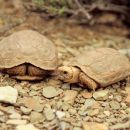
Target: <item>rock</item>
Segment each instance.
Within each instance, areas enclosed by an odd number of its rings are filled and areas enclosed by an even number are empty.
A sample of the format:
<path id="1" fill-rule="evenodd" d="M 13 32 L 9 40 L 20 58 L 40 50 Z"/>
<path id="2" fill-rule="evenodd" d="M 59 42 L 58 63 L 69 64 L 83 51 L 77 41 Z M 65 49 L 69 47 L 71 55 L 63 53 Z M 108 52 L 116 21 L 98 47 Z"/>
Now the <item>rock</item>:
<path id="1" fill-rule="evenodd" d="M 69 112 L 67 110 L 65 113 L 65 118 L 69 118 L 67 119 L 71 118 L 71 116 Z"/>
<path id="2" fill-rule="evenodd" d="M 2 123 L 6 123 L 7 120 L 5 116 L 0 116 L 0 122 Z M 3 129 L 2 128 L 2 130 L 3 130 Z"/>
<path id="3" fill-rule="evenodd" d="M 103 112 L 106 116 L 110 116 L 110 111 L 105 111 Z"/>
<path id="4" fill-rule="evenodd" d="M 31 84 L 30 89 L 36 91 L 40 90 L 41 88 L 42 87 L 37 84 Z"/>
<path id="5" fill-rule="evenodd" d="M 125 101 L 127 104 L 130 104 L 130 93 L 129 92 L 126 98 Z"/>
<path id="6" fill-rule="evenodd" d="M 82 89 L 82 87 L 77 87 L 77 85 L 75 84 L 71 84 L 71 90 L 76 90 L 74 91 L 80 92 Z"/>
<path id="7" fill-rule="evenodd" d="M 30 118 L 30 122 L 33 123 L 39 121 L 43 119 L 43 115 L 41 113 L 35 112 L 31 112 Z"/>
<path id="8" fill-rule="evenodd" d="M 5 107 L 1 105 L 0 106 L 0 111 L 1 111 L 8 114 L 12 114 L 12 110 L 11 112 L 9 108 L 11 107 Z"/>
<path id="9" fill-rule="evenodd" d="M 81 95 L 86 99 L 88 99 L 92 97 L 92 93 L 86 92 L 82 92 Z"/>
<path id="10" fill-rule="evenodd" d="M 3 102 L 9 103 L 13 104 L 16 103 L 18 95 L 18 93 L 17 89 L 14 88 L 10 86 L 6 86 L 4 87 L 0 87 L 0 101 Z"/>
<path id="11" fill-rule="evenodd" d="M 41 104 L 40 104 L 38 99 L 30 97 L 23 97 L 25 98 L 21 98 L 19 102 L 20 102 L 21 106 L 22 104 L 28 108 L 29 108 L 38 112 L 41 112 L 42 111 L 44 106 Z"/>
<path id="12" fill-rule="evenodd" d="M 83 122 L 83 129 L 86 130 L 108 130 L 108 126 L 107 125 L 94 122 Z"/>
<path id="13" fill-rule="evenodd" d="M 0 116 L 3 116 L 4 114 L 4 112 L 0 111 Z"/>
<path id="14" fill-rule="evenodd" d="M 130 58 L 130 49 L 120 49 L 119 52 L 129 57 L 127 58 Z"/>
<path id="15" fill-rule="evenodd" d="M 9 118 L 12 119 L 21 119 L 21 115 L 18 113 L 14 113 L 10 115 Z"/>
<path id="16" fill-rule="evenodd" d="M 73 104 L 76 97 L 78 93 L 77 91 L 73 90 L 66 90 L 64 94 L 64 96 L 63 100 L 68 103 Z"/>
<path id="17" fill-rule="evenodd" d="M 122 110 L 120 110 L 120 113 L 125 115 L 126 113 L 126 111 Z"/>
<path id="18" fill-rule="evenodd" d="M 107 90 L 99 90 L 101 91 L 97 91 L 93 93 L 93 96 L 95 100 L 106 100 L 108 97 L 109 91 Z"/>
<path id="19" fill-rule="evenodd" d="M 122 108 L 122 109 L 126 109 L 127 107 L 126 103 L 122 102 L 120 103 Z"/>
<path id="20" fill-rule="evenodd" d="M 32 109 L 21 106 L 20 109 L 22 112 L 22 113 L 27 115 L 31 113 Z"/>
<path id="21" fill-rule="evenodd" d="M 88 115 L 90 116 L 94 116 L 99 114 L 99 109 L 96 109 L 88 111 Z"/>
<path id="22" fill-rule="evenodd" d="M 66 122 L 61 122 L 60 124 L 61 130 L 70 130 L 70 124 Z"/>
<path id="23" fill-rule="evenodd" d="M 93 109 L 100 109 L 101 107 L 100 103 L 95 101 L 91 107 Z"/>
<path id="24" fill-rule="evenodd" d="M 32 90 L 29 92 L 29 96 L 34 96 L 38 95 L 38 91 Z"/>
<path id="25" fill-rule="evenodd" d="M 71 89 L 70 88 L 70 84 L 69 83 L 66 83 L 62 84 L 62 89 L 65 90 Z"/>
<path id="26" fill-rule="evenodd" d="M 56 116 L 60 119 L 64 117 L 65 116 L 65 112 L 60 111 L 56 111 Z"/>
<path id="27" fill-rule="evenodd" d="M 127 108 L 126 111 L 129 115 L 130 113 L 130 108 Z"/>
<path id="28" fill-rule="evenodd" d="M 75 99 L 75 102 L 79 104 L 84 104 L 86 99 L 80 97 L 79 99 L 79 97 Z"/>
<path id="29" fill-rule="evenodd" d="M 111 96 L 110 94 L 109 99 L 113 99 L 114 98 L 112 94 Z"/>
<path id="30" fill-rule="evenodd" d="M 26 115 L 23 115 L 22 118 L 24 120 L 30 120 L 30 117 Z"/>
<path id="31" fill-rule="evenodd" d="M 31 124 L 27 124 L 25 125 L 18 125 L 16 128 L 16 130 L 40 130 L 37 128 L 33 126 L 35 125 Z"/>
<path id="32" fill-rule="evenodd" d="M 79 127 L 74 127 L 73 130 L 83 130 Z"/>
<path id="33" fill-rule="evenodd" d="M 11 120 L 7 120 L 6 124 L 7 122 L 7 124 L 16 125 L 23 125 L 27 124 L 27 121 L 25 120 L 13 119 L 9 119 Z"/>
<path id="34" fill-rule="evenodd" d="M 102 119 L 106 118 L 106 114 L 105 116 L 103 113 L 96 116 L 101 119 Z"/>
<path id="35" fill-rule="evenodd" d="M 84 104 L 86 109 L 89 108 L 91 108 L 94 104 L 96 101 L 93 99 L 86 99 L 85 104 Z"/>
<path id="36" fill-rule="evenodd" d="M 83 106 L 79 109 L 78 113 L 82 116 L 84 116 L 88 114 L 88 111 L 86 111 L 90 108 L 92 108 L 92 107 L 95 103 L 96 101 L 93 99 L 86 99 L 86 100 Z"/>
<path id="37" fill-rule="evenodd" d="M 119 49 L 118 51 L 123 54 L 126 55 L 127 55 L 127 49 Z"/>
<path id="38" fill-rule="evenodd" d="M 66 102 L 63 103 L 61 109 L 62 107 L 62 110 L 66 111 L 70 108 L 70 104 Z"/>
<path id="39" fill-rule="evenodd" d="M 130 92 L 130 84 L 127 84 L 125 88 L 126 93 L 127 92 Z"/>
<path id="40" fill-rule="evenodd" d="M 54 87 L 49 86 L 51 87 L 45 87 L 43 88 L 43 92 L 42 92 L 44 97 L 48 98 L 52 98 L 57 96 L 63 92 L 61 89 L 58 89 Z"/>
<path id="41" fill-rule="evenodd" d="M 57 101 L 56 105 L 57 109 L 60 109 L 62 107 L 63 103 L 62 101 Z"/>
<path id="42" fill-rule="evenodd" d="M 74 109 L 70 108 L 68 111 L 71 115 L 74 115 L 78 112 Z"/>
<path id="43" fill-rule="evenodd" d="M 115 95 L 114 99 L 119 102 L 121 102 L 122 101 L 122 97 L 119 95 Z"/>
<path id="44" fill-rule="evenodd" d="M 111 108 L 115 110 L 121 109 L 120 108 L 120 103 L 119 103 L 116 101 L 111 101 L 110 104 Z"/>
<path id="45" fill-rule="evenodd" d="M 50 108 L 44 108 L 44 111 L 43 112 L 45 116 L 46 120 L 50 121 L 54 119 L 55 117 L 55 115 L 52 109 Z"/>

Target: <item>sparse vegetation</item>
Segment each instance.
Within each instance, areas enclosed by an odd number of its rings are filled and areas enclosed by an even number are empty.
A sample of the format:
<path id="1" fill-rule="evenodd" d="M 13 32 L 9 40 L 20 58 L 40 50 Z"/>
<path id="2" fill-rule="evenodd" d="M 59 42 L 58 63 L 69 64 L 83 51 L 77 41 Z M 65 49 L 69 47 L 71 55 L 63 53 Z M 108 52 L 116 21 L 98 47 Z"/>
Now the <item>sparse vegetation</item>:
<path id="1" fill-rule="evenodd" d="M 46 13 L 49 17 L 65 16 L 70 17 L 70 16 L 82 20 L 82 19 L 86 20 L 86 22 L 91 21 L 98 15 L 102 14 L 102 12 L 111 12 L 117 15 L 123 15 L 123 19 L 122 20 L 128 21 L 129 14 L 127 13 L 130 11 L 129 7 L 130 3 L 129 0 L 120 0 L 116 1 L 112 0 L 76 0 L 32 0 L 32 2 L 29 2 L 24 5 L 29 9 L 29 10 L 38 12 L 42 12 Z"/>

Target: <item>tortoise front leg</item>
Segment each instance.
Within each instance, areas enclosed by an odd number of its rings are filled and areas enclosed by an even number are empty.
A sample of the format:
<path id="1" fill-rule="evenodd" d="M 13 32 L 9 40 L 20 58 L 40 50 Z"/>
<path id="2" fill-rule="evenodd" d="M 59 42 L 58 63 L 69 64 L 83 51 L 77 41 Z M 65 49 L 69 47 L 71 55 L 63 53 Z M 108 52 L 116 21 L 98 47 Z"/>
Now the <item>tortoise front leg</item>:
<path id="1" fill-rule="evenodd" d="M 81 72 L 79 76 L 79 81 L 82 85 L 86 85 L 87 86 L 91 89 L 95 90 L 98 86 L 98 85 L 94 80 L 90 78 L 85 74 L 82 72 Z"/>
<path id="2" fill-rule="evenodd" d="M 3 71 L 11 76 L 16 75 L 21 75 L 22 76 L 26 74 L 26 65 L 24 64 L 23 64 L 10 68 L 6 69 Z"/>

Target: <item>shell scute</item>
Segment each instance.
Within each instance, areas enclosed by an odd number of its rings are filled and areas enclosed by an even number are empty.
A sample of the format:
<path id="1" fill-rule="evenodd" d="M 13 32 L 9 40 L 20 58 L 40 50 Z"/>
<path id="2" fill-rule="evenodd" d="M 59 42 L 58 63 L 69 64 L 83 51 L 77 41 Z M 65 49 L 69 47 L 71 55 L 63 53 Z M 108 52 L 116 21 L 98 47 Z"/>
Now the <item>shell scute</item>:
<path id="1" fill-rule="evenodd" d="M 117 50 L 110 48 L 101 48 L 88 52 L 84 52 L 74 59 L 71 63 L 71 65 L 79 67 L 86 75 L 98 83 L 102 86 L 106 86 L 121 80 L 130 75 L 130 62 L 128 58 L 122 54 L 117 51 Z"/>
<path id="2" fill-rule="evenodd" d="M 1 69 L 14 67 L 24 63 L 28 63 L 33 64 L 33 65 L 42 69 L 49 70 L 54 70 L 57 66 L 57 51 L 55 45 L 48 39 L 46 37 L 35 31 L 29 30 L 21 30 L 23 31 L 16 32 L 0 41 L 0 67 Z"/>

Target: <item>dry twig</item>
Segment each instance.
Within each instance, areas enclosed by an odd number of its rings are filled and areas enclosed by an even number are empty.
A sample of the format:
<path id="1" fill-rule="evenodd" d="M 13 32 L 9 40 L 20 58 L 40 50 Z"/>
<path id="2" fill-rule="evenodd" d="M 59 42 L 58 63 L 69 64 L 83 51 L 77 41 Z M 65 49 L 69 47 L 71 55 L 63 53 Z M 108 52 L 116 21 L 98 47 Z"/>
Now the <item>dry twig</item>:
<path id="1" fill-rule="evenodd" d="M 85 15 L 88 20 L 90 20 L 92 17 L 87 11 L 80 3 L 78 0 L 75 0 L 75 2 L 78 7 L 80 12 L 81 12 Z"/>

